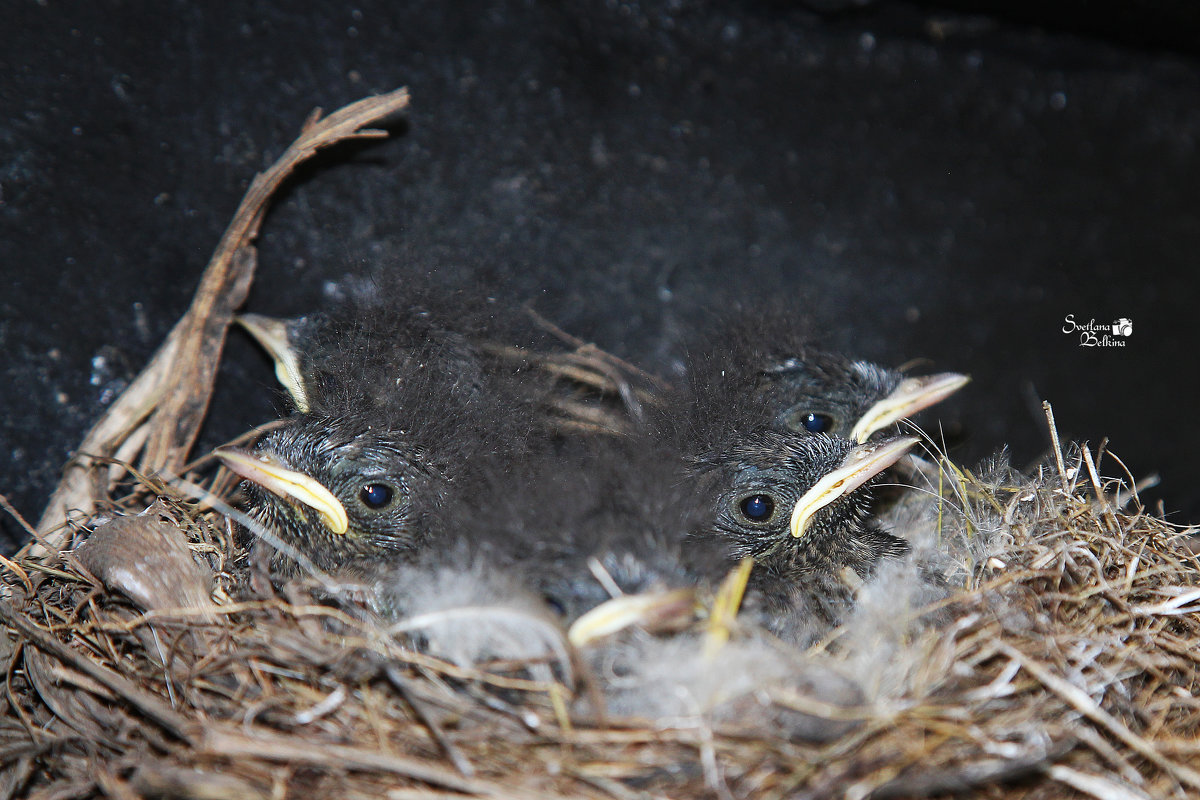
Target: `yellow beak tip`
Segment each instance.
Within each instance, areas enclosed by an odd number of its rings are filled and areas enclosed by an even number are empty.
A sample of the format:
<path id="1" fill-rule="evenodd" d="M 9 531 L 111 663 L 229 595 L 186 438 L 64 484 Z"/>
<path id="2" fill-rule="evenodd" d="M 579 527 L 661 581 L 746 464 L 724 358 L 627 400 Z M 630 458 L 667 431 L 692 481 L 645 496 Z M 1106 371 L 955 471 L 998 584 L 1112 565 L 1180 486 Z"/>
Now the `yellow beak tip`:
<path id="1" fill-rule="evenodd" d="M 344 506 L 331 492 L 318 481 L 301 472 L 285 467 L 275 459 L 233 447 L 222 447 L 214 450 L 214 454 L 232 471 L 289 502 L 302 504 L 316 511 L 327 528 L 335 535 L 344 535 L 348 532 L 349 522 Z"/>

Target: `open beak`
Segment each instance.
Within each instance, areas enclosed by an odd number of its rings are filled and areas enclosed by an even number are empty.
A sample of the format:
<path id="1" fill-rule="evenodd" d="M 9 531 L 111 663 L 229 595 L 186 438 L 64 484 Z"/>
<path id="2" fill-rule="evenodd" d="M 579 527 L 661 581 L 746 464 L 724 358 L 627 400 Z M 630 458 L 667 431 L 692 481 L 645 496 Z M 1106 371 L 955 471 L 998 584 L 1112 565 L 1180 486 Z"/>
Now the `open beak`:
<path id="1" fill-rule="evenodd" d="M 315 510 L 334 534 L 343 535 L 348 531 L 348 518 L 343 505 L 329 490 L 311 477 L 282 465 L 278 458 L 268 453 L 257 454 L 235 447 L 220 447 L 213 452 L 230 470 L 253 482 L 292 503 L 301 503 Z"/>
<path id="2" fill-rule="evenodd" d="M 821 509 L 858 488 L 902 457 L 919 439 L 914 436 L 900 436 L 880 441 L 860 444 L 848 453 L 839 466 L 824 476 L 797 501 L 792 512 L 790 526 L 792 536 L 798 538 L 803 535 L 812 517 Z"/>
<path id="3" fill-rule="evenodd" d="M 276 378 L 288 393 L 296 407 L 302 413 L 306 413 L 311 409 L 305 388 L 297 352 L 290 340 L 289 331 L 290 325 L 289 321 L 256 314 L 242 314 L 235 318 L 268 353 L 274 362 Z"/>
<path id="4" fill-rule="evenodd" d="M 970 377 L 956 373 L 942 373 L 930 376 L 906 378 L 886 397 L 875 404 L 861 417 L 850 434 L 851 439 L 858 442 L 864 442 L 875 432 L 932 405 L 940 402 L 970 382 Z"/>
<path id="5" fill-rule="evenodd" d="M 693 589 L 678 589 L 672 590 L 619 596 L 602 603 L 579 617 L 568 629 L 568 640 L 577 648 L 635 625 L 652 630 L 672 629 L 676 630 L 690 623 L 695 616 L 695 595 Z"/>

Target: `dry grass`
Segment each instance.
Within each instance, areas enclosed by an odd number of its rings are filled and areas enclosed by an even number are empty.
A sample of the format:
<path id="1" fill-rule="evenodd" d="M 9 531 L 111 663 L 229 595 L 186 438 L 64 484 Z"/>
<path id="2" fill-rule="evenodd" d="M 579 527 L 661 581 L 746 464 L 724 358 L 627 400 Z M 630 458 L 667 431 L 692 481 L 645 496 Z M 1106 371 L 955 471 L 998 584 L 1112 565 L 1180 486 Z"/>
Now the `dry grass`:
<path id="1" fill-rule="evenodd" d="M 137 583 L 88 552 L 24 555 L 7 564 L 0 613 L 8 634 L 5 697 L 10 708 L 0 738 L 4 796 L 70 797 L 163 795 L 181 797 L 399 797 L 445 793 L 505 797 L 569 796 L 898 797 L 940 795 L 972 787 L 993 796 L 1189 797 L 1200 790 L 1200 704 L 1197 668 L 1200 657 L 1200 585 L 1188 538 L 1151 516 L 1125 513 L 1098 499 L 1081 449 L 1060 474 L 1005 487 L 942 463 L 943 494 L 922 499 L 927 518 L 942 520 L 944 539 L 977 540 L 960 549 L 966 583 L 937 604 L 895 621 L 907 659 L 901 687 L 850 710 L 782 689 L 769 689 L 773 703 L 819 717 L 857 719 L 851 731 L 821 746 L 745 733 L 704 713 L 674 727 L 637 720 L 591 720 L 572 715 L 579 687 L 530 679 L 523 663 L 468 670 L 424 655 L 350 607 L 319 603 L 303 584 L 291 584 L 276 594 L 214 511 L 200 512 L 176 496 L 143 517 L 179 537 L 206 568 L 214 605 L 194 601 L 183 610 L 155 606 L 178 601 L 178 589 L 131 601 Z M 863 655 L 850 627 L 834 631 L 804 656 L 810 663 L 835 665 Z M 138 546 L 135 569 L 175 575 L 180 565 Z"/>

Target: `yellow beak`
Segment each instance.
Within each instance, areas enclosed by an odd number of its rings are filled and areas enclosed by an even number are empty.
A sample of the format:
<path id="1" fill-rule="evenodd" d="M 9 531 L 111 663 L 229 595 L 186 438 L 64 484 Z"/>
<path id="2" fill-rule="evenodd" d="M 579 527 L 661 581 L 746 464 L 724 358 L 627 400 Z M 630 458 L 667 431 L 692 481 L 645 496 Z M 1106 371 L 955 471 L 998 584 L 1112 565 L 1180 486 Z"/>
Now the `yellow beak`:
<path id="1" fill-rule="evenodd" d="M 861 417 L 851 432 L 850 439 L 864 443 L 874 432 L 943 400 L 970 382 L 970 377 L 956 373 L 943 373 L 930 376 L 906 378 L 886 397 L 875 404 Z"/>
<path id="2" fill-rule="evenodd" d="M 257 454 L 235 447 L 223 447 L 215 450 L 214 454 L 232 471 L 272 492 L 285 500 L 302 503 L 317 511 L 327 526 L 334 534 L 343 535 L 348 531 L 348 518 L 343 505 L 329 490 L 311 477 L 282 465 L 277 457 L 267 453 Z"/>
<path id="3" fill-rule="evenodd" d="M 691 620 L 694 615 L 695 599 L 693 589 L 678 589 L 674 590 L 619 596 L 602 603 L 579 617 L 568 629 L 568 639 L 575 647 L 581 647 L 634 625 L 649 627 L 676 627 L 681 617 Z"/>
<path id="4" fill-rule="evenodd" d="M 276 377 L 290 396 L 297 409 L 302 413 L 308 413 L 310 407 L 297 353 L 289 338 L 287 321 L 256 314 L 240 314 L 236 319 L 268 353 L 274 361 Z"/>
<path id="5" fill-rule="evenodd" d="M 900 459 L 919 439 L 913 436 L 902 436 L 882 441 L 860 444 L 848 453 L 841 465 L 823 477 L 796 502 L 791 517 L 790 527 L 792 536 L 798 538 L 803 535 L 811 519 L 818 511 L 839 498 L 848 494 Z"/>

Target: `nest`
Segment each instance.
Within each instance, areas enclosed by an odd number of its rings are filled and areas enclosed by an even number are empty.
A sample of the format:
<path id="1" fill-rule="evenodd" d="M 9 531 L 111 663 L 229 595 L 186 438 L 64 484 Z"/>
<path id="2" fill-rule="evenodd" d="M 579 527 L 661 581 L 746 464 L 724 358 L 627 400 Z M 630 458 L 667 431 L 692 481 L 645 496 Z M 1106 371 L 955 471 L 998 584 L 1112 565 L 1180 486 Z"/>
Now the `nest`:
<path id="1" fill-rule="evenodd" d="M 490 797 L 923 797 L 967 792 L 1000 797 L 1192 797 L 1200 790 L 1200 612 L 1196 538 L 1141 510 L 1130 480 L 1103 479 L 1091 449 L 1055 447 L 1051 464 L 1026 477 L 998 467 L 971 472 L 942 457 L 924 467 L 928 490 L 908 493 L 887 513 L 949 565 L 950 584 L 937 597 L 896 605 L 893 583 L 858 586 L 861 611 L 792 657 L 806 674 L 857 674 L 866 690 L 854 703 L 834 702 L 813 684 L 768 684 L 677 716 L 645 718 L 603 712 L 606 681 L 582 670 L 513 660 L 465 666 L 431 656 L 399 627 L 380 624 L 343 595 L 332 603 L 329 586 L 302 580 L 276 587 L 238 535 L 221 498 L 233 491 L 230 477 L 181 460 L 191 445 L 181 415 L 199 427 L 208 389 L 178 399 L 173 414 L 131 413 L 173 392 L 147 377 L 132 387 L 144 395 L 110 413 L 87 440 L 33 543 L 3 565 L 0 605 L 8 713 L 0 722 L 0 795 L 39 797 L 319 798 Z M 237 297 L 198 310 L 163 358 L 214 363 L 220 348 L 186 346 L 223 329 Z M 608 358 L 589 352 L 545 361 L 545 370 L 629 399 Z M 329 116 L 357 136 L 361 125 L 404 105 L 399 94 Z M 213 261 L 245 269 L 255 222 L 227 236 Z M 592 429 L 620 428 L 620 419 L 572 416 L 564 401 L 563 418 Z M 247 219 L 258 220 L 269 192 L 261 193 Z M 161 365 L 146 372 L 178 379 L 180 371 Z M 567 662 L 584 665 L 588 653 L 568 653 Z M 120 466 L 142 452 L 141 469 Z"/>
<path id="2" fill-rule="evenodd" d="M 2 724 L 5 796 L 226 796 L 399 797 L 445 793 L 499 797 L 584 796 L 882 797 L 931 796 L 986 786 L 997 796 L 1064 796 L 1063 786 L 1094 798 L 1190 796 L 1200 785 L 1193 763 L 1200 746 L 1197 674 L 1200 598 L 1190 540 L 1152 516 L 1119 512 L 1085 480 L 1087 457 L 1079 456 L 1066 471 L 1008 487 L 942 463 L 944 494 L 920 500 L 922 519 L 942 518 L 942 535 L 989 542 L 976 564 L 961 562 L 966 580 L 933 607 L 915 608 L 891 622 L 904 654 L 893 658 L 900 687 L 852 708 L 768 687 L 762 702 L 842 726 L 840 735 L 819 743 L 747 731 L 734 719 L 701 712 L 686 720 L 578 719 L 570 709 L 579 687 L 529 677 L 529 664 L 511 663 L 468 669 L 423 654 L 403 636 L 316 598 L 316 589 L 293 583 L 277 594 L 215 511 L 200 512 L 170 490 L 142 515 L 111 517 L 71 552 L 24 556 L 6 565 L 3 614 L 7 647 L 6 696 L 11 712 Z M 838 667 L 879 646 L 846 624 L 802 655 L 808 664 Z M 123 559 L 107 557 L 119 542 Z"/>

